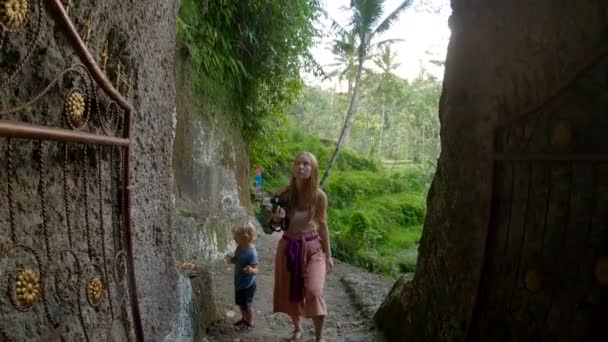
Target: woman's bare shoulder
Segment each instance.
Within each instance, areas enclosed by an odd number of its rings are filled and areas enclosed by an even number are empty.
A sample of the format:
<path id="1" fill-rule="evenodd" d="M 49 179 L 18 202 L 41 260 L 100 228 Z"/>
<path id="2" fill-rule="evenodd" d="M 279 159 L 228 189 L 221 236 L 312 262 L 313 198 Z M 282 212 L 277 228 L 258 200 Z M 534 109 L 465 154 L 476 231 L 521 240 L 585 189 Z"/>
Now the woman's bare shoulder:
<path id="1" fill-rule="evenodd" d="M 317 189 L 317 201 L 321 201 L 325 203 L 327 202 L 327 196 L 325 192 L 321 189 Z"/>

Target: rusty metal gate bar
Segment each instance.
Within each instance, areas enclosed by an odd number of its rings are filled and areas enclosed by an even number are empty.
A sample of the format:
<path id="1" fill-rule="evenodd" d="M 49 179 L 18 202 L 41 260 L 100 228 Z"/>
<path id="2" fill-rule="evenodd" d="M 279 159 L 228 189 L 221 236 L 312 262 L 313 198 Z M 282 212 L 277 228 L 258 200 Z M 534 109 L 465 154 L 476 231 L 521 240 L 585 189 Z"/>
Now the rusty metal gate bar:
<path id="1" fill-rule="evenodd" d="M 520 122 L 532 117 L 540 112 L 548 105 L 557 99 L 573 84 L 590 70 L 608 57 L 608 49 L 604 49 L 587 60 L 569 78 L 558 84 L 548 96 L 538 103 L 529 107 L 517 115 L 509 117 L 501 121 L 494 127 L 491 139 L 492 145 L 490 176 L 488 180 L 488 185 L 489 192 L 487 196 L 488 210 L 482 240 L 484 244 L 479 273 L 479 277 L 476 290 L 473 297 L 471 315 L 467 322 L 465 334 L 467 341 L 472 339 L 471 326 L 478 318 L 480 308 L 479 297 L 484 274 L 490 266 L 488 262 L 488 245 L 494 210 L 494 196 L 496 192 L 497 164 L 508 162 L 523 162 L 529 164 L 533 162 L 549 163 L 578 162 L 596 164 L 608 162 L 608 154 L 562 153 L 527 153 L 502 152 L 498 150 L 497 145 L 500 130 L 509 128 Z"/>
<path id="2" fill-rule="evenodd" d="M 12 139 L 27 139 L 39 141 L 40 153 L 44 153 L 43 141 L 50 140 L 59 142 L 101 145 L 118 147 L 122 149 L 121 171 L 122 175 L 122 201 L 123 235 L 126 251 L 119 251 L 115 256 L 115 261 L 124 253 L 126 254 L 127 278 L 133 327 L 137 341 L 144 341 L 144 337 L 139 310 L 133 258 L 131 223 L 129 163 L 131 140 L 131 123 L 134 109 L 105 76 L 88 50 L 69 17 L 60 0 L 44 0 L 45 5 L 58 27 L 62 29 L 79 58 L 84 63 L 85 71 L 113 102 L 123 109 L 122 137 L 113 136 L 76 131 L 74 127 L 71 129 L 55 128 L 5 120 L 0 120 L 0 136 L 8 138 L 8 149 L 11 154 L 13 144 Z M 0 108 L 0 114 L 12 113 L 31 105 L 45 94 L 55 81 L 53 81 L 47 88 L 27 104 L 11 109 Z M 0 28 L 1 35 L 0 39 L 4 40 L 8 29 L 3 24 Z M 9 179 L 11 176 L 12 158 L 9 154 Z M 110 157 L 110 172 L 112 175 L 113 163 L 113 157 Z M 38 8 L 38 24 L 39 26 L 42 8 Z M 118 129 L 120 119 L 116 113 L 116 129 Z M 87 110 L 89 114 L 93 112 L 90 101 Z M 84 147 L 84 164 L 86 168 L 86 147 Z M 88 205 L 84 215 L 88 221 Z M 43 292 L 41 300 L 46 301 L 46 296 Z M 68 226 L 69 239 L 71 244 L 71 234 Z M 11 223 L 15 219 L 11 211 Z M 8 79 L 12 80 L 19 70 Z M 12 190 L 9 182 L 9 197 Z M 109 284 L 106 284 L 110 299 Z M 45 208 L 43 204 L 42 211 L 45 216 Z M 98 168 L 98 174 L 101 175 L 101 168 Z M 88 335 L 85 330 L 85 338 L 89 339 Z M 104 213 L 100 211 L 101 221 Z M 113 307 L 109 308 L 113 316 Z M 67 196 L 67 188 L 63 195 Z M 64 174 L 66 166 L 64 159 Z M 85 187 L 85 202 L 87 197 Z M 69 227 L 69 217 L 66 218 Z M 3 333 L 0 329 L 0 339 Z M 25 274 L 26 278 L 31 275 Z"/>

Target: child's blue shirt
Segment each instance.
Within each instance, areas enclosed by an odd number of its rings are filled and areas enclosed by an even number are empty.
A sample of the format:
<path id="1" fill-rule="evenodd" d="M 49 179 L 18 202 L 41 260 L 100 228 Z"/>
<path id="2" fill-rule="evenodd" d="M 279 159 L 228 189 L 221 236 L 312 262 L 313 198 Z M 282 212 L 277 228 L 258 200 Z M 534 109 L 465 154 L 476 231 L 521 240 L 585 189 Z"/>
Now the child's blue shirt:
<path id="1" fill-rule="evenodd" d="M 255 276 L 251 274 L 247 273 L 243 270 L 246 266 L 251 265 L 257 265 L 258 261 L 257 250 L 253 246 L 250 248 L 244 248 L 238 247 L 235 251 L 235 269 L 234 278 L 235 290 L 238 290 L 246 288 L 254 284 L 255 282 Z"/>

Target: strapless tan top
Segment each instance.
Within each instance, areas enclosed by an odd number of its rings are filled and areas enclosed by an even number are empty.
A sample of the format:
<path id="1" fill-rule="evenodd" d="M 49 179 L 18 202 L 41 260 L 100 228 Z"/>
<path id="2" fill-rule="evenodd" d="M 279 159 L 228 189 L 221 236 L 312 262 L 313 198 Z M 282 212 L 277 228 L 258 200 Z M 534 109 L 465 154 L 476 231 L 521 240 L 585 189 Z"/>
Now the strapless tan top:
<path id="1" fill-rule="evenodd" d="M 293 233 L 298 232 L 302 232 L 317 231 L 317 224 L 311 220 L 311 216 L 308 210 L 294 210 L 293 214 L 290 216 L 289 225 L 289 231 Z"/>

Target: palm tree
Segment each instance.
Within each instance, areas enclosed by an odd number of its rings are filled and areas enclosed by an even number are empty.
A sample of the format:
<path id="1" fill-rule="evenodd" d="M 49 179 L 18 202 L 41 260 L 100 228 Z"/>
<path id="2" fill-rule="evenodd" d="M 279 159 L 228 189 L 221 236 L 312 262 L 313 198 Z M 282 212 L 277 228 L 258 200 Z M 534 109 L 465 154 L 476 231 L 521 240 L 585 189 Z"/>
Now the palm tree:
<path id="1" fill-rule="evenodd" d="M 364 62 L 372 55 L 371 51 L 378 46 L 388 42 L 384 41 L 373 43 L 374 39 L 383 33 L 387 31 L 403 10 L 404 10 L 411 4 L 412 0 L 405 0 L 394 10 L 386 17 L 382 20 L 385 0 L 351 0 L 349 9 L 351 12 L 351 18 L 349 24 L 354 36 L 352 50 L 356 52 L 356 73 L 352 92 L 349 105 L 341 132 L 337 144 L 321 181 L 321 187 L 325 186 L 332 169 L 342 148 L 350 127 L 351 119 L 356 110 L 360 81 Z M 337 25 L 342 35 L 347 31 Z"/>
<path id="2" fill-rule="evenodd" d="M 348 86 L 348 96 L 351 96 L 354 82 L 356 77 L 357 55 L 355 49 L 355 35 L 354 31 L 341 30 L 339 33 L 339 37 L 333 40 L 330 50 L 334 56 L 335 62 L 327 65 L 329 67 L 333 67 L 335 69 L 326 74 L 326 78 L 332 78 L 337 76 L 339 83 L 346 79 Z M 334 20 L 334 25 L 339 25 L 335 22 Z"/>
<path id="3" fill-rule="evenodd" d="M 391 50 L 390 44 L 382 46 L 380 54 L 373 60 L 377 67 L 381 69 L 380 79 L 375 93 L 380 98 L 381 108 L 381 116 L 378 140 L 377 144 L 372 145 L 379 151 L 382 151 L 382 142 L 385 123 L 386 109 L 387 100 L 393 90 L 396 89 L 395 84 L 395 76 L 392 72 L 400 66 L 400 63 L 395 63 L 396 53 Z M 370 156 L 376 155 L 376 151 L 370 149 Z"/>

